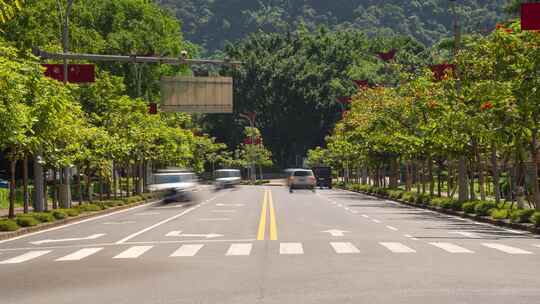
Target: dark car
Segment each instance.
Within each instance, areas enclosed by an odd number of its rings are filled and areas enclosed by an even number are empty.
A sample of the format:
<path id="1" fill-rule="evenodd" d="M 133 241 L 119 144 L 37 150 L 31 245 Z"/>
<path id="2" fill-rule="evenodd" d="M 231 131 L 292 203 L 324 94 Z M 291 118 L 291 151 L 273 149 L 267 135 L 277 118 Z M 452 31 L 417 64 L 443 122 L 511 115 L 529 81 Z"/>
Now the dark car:
<path id="1" fill-rule="evenodd" d="M 332 187 L 332 171 L 331 167 L 324 167 L 320 166 L 322 167 L 313 167 L 312 169 L 315 175 L 318 188 L 319 187 L 327 187 L 331 189 Z"/>

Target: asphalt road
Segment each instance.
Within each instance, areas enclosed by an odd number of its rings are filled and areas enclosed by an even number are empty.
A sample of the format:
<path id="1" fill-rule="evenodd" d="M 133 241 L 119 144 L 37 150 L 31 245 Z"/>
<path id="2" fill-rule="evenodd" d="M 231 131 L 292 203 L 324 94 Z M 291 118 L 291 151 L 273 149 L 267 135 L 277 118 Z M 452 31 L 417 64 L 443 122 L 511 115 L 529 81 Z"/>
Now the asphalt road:
<path id="1" fill-rule="evenodd" d="M 208 190 L 199 193 L 198 201 L 191 204 L 150 204 L 35 234 L 0 242 L 0 303 L 296 303 L 540 303 L 540 237 L 451 217 L 341 190 L 296 191 L 291 194 L 282 187 L 244 187 L 215 192 Z"/>

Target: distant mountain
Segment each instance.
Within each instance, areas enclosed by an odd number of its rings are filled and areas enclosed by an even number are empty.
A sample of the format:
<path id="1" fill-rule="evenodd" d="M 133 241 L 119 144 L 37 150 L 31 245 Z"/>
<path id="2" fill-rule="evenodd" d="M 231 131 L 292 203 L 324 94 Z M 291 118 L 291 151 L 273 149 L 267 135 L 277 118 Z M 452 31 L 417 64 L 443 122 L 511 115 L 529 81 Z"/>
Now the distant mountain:
<path id="1" fill-rule="evenodd" d="M 311 28 L 321 25 L 326 25 L 334 29 L 347 28 L 359 28 L 370 34 L 381 33 L 396 33 L 410 35 L 422 43 L 429 45 L 451 34 L 453 30 L 452 23 L 451 3 L 457 3 L 456 8 L 466 32 L 488 31 L 494 28 L 496 22 L 506 18 L 504 10 L 508 0 L 419 0 L 156 0 L 159 4 L 171 10 L 183 22 L 183 30 L 187 39 L 201 45 L 210 52 L 223 48 L 226 42 L 234 42 L 257 30 L 270 31 L 285 31 L 302 23 Z"/>

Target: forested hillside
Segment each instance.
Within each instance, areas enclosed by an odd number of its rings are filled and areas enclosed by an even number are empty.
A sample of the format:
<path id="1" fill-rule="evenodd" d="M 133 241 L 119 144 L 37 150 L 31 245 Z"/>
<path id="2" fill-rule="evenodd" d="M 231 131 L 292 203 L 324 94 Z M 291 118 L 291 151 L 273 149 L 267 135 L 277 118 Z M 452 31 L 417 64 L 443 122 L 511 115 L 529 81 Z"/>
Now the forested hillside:
<path id="1" fill-rule="evenodd" d="M 161 5 L 172 10 L 183 23 L 183 28 L 187 39 L 203 46 L 210 51 L 222 48 L 226 41 L 235 42 L 244 37 L 249 33 L 261 29 L 265 31 L 283 31 L 291 27 L 296 28 L 301 22 L 312 28 L 322 24 L 334 29 L 353 28 L 362 30 L 370 34 L 383 33 L 396 33 L 409 35 L 426 44 L 430 44 L 451 33 L 452 29 L 452 16 L 450 12 L 451 0 L 390 0 L 386 1 L 372 0 L 255 0 L 157 0 Z M 464 0 L 458 2 L 457 10 L 461 17 L 466 31 L 486 32 L 493 28 L 497 20 L 504 18 L 504 7 L 508 0 Z"/>

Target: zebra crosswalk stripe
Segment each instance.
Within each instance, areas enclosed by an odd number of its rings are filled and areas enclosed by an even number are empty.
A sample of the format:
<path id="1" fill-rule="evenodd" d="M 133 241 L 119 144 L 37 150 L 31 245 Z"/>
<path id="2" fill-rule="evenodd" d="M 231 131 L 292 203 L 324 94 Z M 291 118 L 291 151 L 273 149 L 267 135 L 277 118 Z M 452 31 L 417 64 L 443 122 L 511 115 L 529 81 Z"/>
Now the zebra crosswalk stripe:
<path id="1" fill-rule="evenodd" d="M 401 243 L 395 242 L 380 242 L 379 244 L 385 247 L 389 250 L 395 253 L 415 253 L 416 251 L 406 246 Z"/>
<path id="2" fill-rule="evenodd" d="M 474 252 L 470 250 L 457 245 L 451 243 L 441 242 L 432 242 L 428 244 L 430 244 L 451 253 L 474 253 Z"/>
<path id="3" fill-rule="evenodd" d="M 532 252 L 528 251 L 518 248 L 501 244 L 497 243 L 482 243 L 483 246 L 501 251 L 510 254 L 532 254 Z"/>
<path id="4" fill-rule="evenodd" d="M 49 253 L 52 251 L 50 250 L 39 250 L 37 251 L 30 251 L 21 255 L 8 259 L 9 260 L 0 261 L 0 264 L 15 264 L 25 262 L 44 255 Z"/>
<path id="5" fill-rule="evenodd" d="M 330 244 L 333 248 L 336 253 L 341 254 L 349 254 L 360 253 L 360 250 L 351 243 L 349 242 L 331 242 Z"/>
<path id="6" fill-rule="evenodd" d="M 117 259 L 126 259 L 137 258 L 143 254 L 147 251 L 154 247 L 155 246 L 133 246 L 117 255 L 112 258 Z"/>
<path id="7" fill-rule="evenodd" d="M 170 257 L 184 257 L 195 256 L 198 252 L 204 245 L 202 244 L 186 244 L 184 245 L 183 245 L 171 254 Z"/>
<path id="8" fill-rule="evenodd" d="M 56 259 L 56 261 L 75 261 L 80 260 L 96 253 L 102 250 L 104 248 L 84 248 L 70 254 L 60 258 Z"/>
<path id="9" fill-rule="evenodd" d="M 286 255 L 293 254 L 302 254 L 304 253 L 302 243 L 280 243 L 280 254 Z"/>
<path id="10" fill-rule="evenodd" d="M 246 256 L 250 255 L 252 248 L 252 244 L 248 243 L 244 243 L 242 244 L 231 244 L 226 254 L 228 256 Z"/>

